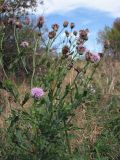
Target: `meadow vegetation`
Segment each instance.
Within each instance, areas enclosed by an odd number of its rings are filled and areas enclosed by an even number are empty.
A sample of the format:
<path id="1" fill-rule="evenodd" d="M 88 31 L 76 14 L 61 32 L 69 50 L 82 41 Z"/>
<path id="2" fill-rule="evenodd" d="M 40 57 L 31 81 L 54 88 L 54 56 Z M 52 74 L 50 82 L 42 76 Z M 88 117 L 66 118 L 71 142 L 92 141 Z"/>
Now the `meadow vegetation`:
<path id="1" fill-rule="evenodd" d="M 120 79 L 119 54 L 119 47 L 118 42 L 119 38 L 118 33 L 116 39 L 114 32 L 120 33 L 119 26 L 120 22 L 117 20 L 111 29 L 100 32 L 99 41 L 103 43 L 103 53 L 93 53 L 85 48 L 85 44 L 88 39 L 89 29 L 84 29 L 77 31 L 73 22 L 64 21 L 62 26 L 56 23 L 51 25 L 51 30 L 48 30 L 45 24 L 45 16 L 39 16 L 37 22 L 33 25 L 31 23 L 30 16 L 26 14 L 26 9 L 36 6 L 36 1 L 29 0 L 26 4 L 24 0 L 19 3 L 19 1 L 8 1 L 8 3 L 0 0 L 0 159 L 3 160 L 120 160 Z M 60 35 L 62 40 L 58 42 Z"/>

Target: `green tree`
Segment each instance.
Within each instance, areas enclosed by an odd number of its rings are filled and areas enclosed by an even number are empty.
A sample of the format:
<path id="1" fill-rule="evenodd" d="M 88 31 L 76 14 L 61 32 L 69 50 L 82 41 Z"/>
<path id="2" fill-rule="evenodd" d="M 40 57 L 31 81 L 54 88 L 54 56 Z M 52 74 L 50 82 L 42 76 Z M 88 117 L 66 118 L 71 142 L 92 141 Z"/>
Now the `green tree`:
<path id="1" fill-rule="evenodd" d="M 112 56 L 117 58 L 120 57 L 120 18 L 117 18 L 113 23 L 112 27 L 108 27 L 106 26 L 103 31 L 101 31 L 99 32 L 99 36 L 98 41 L 103 44 L 104 48 L 107 48 L 110 54 L 111 53 L 114 55 Z M 106 42 L 109 42 L 109 44 L 107 43 L 106 45 Z"/>

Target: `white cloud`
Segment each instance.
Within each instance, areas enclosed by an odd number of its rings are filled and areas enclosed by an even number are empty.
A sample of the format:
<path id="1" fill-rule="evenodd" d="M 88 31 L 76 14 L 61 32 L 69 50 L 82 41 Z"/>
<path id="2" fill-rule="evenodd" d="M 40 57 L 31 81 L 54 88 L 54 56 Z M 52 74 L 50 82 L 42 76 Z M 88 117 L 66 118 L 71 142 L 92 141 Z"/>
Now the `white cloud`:
<path id="1" fill-rule="evenodd" d="M 53 14 L 57 13 L 60 14 L 65 13 L 72 10 L 79 8 L 85 8 L 94 9 L 100 11 L 109 13 L 110 15 L 116 17 L 120 16 L 120 0 L 45 0 L 45 12 L 46 14 L 55 13 Z M 41 8 L 38 4 L 38 7 L 37 12 L 41 13 Z"/>

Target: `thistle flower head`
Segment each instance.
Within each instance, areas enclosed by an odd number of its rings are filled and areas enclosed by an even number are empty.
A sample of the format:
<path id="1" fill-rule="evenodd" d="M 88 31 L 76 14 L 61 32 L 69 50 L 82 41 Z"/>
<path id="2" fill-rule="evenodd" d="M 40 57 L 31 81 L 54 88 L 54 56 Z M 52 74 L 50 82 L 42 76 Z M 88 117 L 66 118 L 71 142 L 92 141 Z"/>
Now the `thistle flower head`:
<path id="1" fill-rule="evenodd" d="M 104 49 L 109 49 L 110 45 L 110 44 L 109 40 L 105 40 L 104 43 Z"/>
<path id="2" fill-rule="evenodd" d="M 78 44 L 76 45 L 83 45 L 84 41 L 80 38 L 78 38 L 76 43 Z"/>
<path id="3" fill-rule="evenodd" d="M 3 13 L 7 11 L 8 12 L 10 12 L 12 9 L 13 8 L 6 3 L 4 3 L 4 4 L 0 6 L 0 11 Z"/>
<path id="4" fill-rule="evenodd" d="M 86 60 L 89 61 L 90 61 L 92 54 L 90 51 L 87 51 L 85 55 Z"/>
<path id="5" fill-rule="evenodd" d="M 100 55 L 96 53 L 97 54 L 93 53 L 92 53 L 88 51 L 85 56 L 86 56 L 86 60 L 94 63 L 98 63 L 100 60 Z"/>
<path id="6" fill-rule="evenodd" d="M 44 16 L 40 16 L 38 20 L 37 25 L 38 28 L 42 28 L 45 21 L 44 18 Z"/>
<path id="7" fill-rule="evenodd" d="M 77 30 L 73 31 L 73 35 L 76 36 L 77 36 L 77 31 L 75 31 Z"/>
<path id="8" fill-rule="evenodd" d="M 78 45 L 76 48 L 78 53 L 81 55 L 85 53 L 84 52 L 86 51 L 86 48 L 82 45 Z"/>
<path id="9" fill-rule="evenodd" d="M 48 35 L 49 39 L 53 39 L 56 35 L 56 32 L 54 31 L 50 31 Z"/>
<path id="10" fill-rule="evenodd" d="M 42 88 L 36 87 L 34 88 L 32 88 L 31 91 L 31 96 L 34 98 L 39 98 L 43 96 L 44 94 L 44 92 Z"/>
<path id="11" fill-rule="evenodd" d="M 88 34 L 89 30 L 87 29 L 83 30 L 80 30 L 79 33 L 79 37 L 84 40 L 86 40 L 84 41 L 88 40 Z"/>
<path id="12" fill-rule="evenodd" d="M 70 33 L 66 30 L 65 33 L 66 37 L 69 37 Z"/>
<path id="13" fill-rule="evenodd" d="M 58 31 L 59 27 L 59 25 L 58 24 L 54 24 L 53 23 L 52 28 L 56 33 Z"/>
<path id="14" fill-rule="evenodd" d="M 65 55 L 69 53 L 70 52 L 70 48 L 66 45 L 62 48 L 62 54 Z"/>
<path id="15" fill-rule="evenodd" d="M 98 54 L 92 54 L 91 58 L 91 62 L 96 63 L 98 63 L 100 60 L 100 55 Z"/>

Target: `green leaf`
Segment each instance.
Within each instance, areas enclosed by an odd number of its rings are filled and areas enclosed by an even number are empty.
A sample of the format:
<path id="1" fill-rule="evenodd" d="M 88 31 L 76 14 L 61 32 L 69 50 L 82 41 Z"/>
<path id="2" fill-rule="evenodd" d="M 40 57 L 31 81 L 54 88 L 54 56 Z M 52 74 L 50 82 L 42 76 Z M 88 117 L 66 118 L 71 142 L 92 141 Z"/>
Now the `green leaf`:
<path id="1" fill-rule="evenodd" d="M 11 93 L 15 99 L 16 101 L 18 99 L 19 95 L 19 93 L 17 89 L 13 83 L 9 80 L 5 80 L 7 81 L 4 81 L 3 85 L 4 87 L 3 88 L 7 91 Z"/>
<path id="2" fill-rule="evenodd" d="M 30 94 L 28 93 L 26 93 L 21 105 L 23 106 L 29 99 L 30 98 Z"/>
<path id="3" fill-rule="evenodd" d="M 0 81 L 0 89 L 5 89 L 5 88 L 2 81 Z"/>

